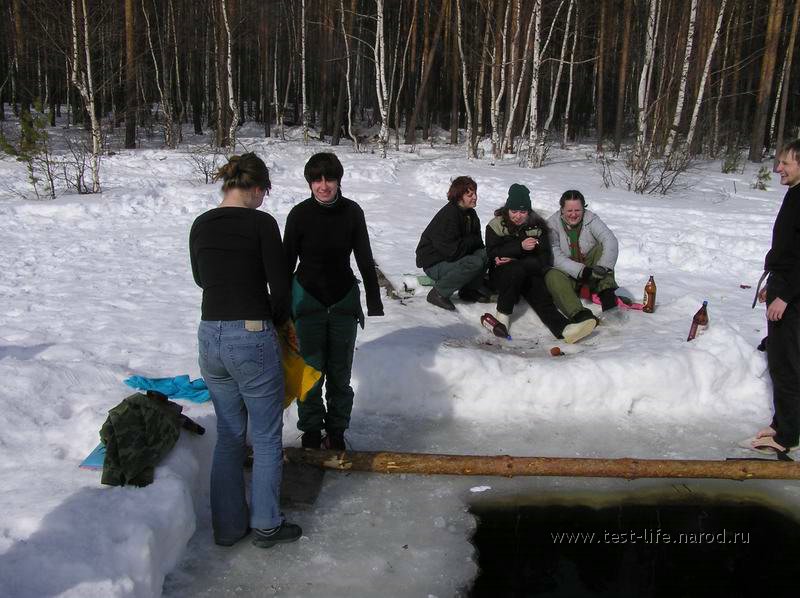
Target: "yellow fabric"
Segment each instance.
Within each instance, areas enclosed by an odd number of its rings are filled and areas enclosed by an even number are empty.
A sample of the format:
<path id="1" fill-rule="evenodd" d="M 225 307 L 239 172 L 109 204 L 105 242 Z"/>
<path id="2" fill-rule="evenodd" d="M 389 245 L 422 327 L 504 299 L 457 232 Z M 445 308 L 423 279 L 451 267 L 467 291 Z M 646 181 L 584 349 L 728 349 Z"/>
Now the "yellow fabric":
<path id="1" fill-rule="evenodd" d="M 304 360 L 290 345 L 283 334 L 279 334 L 279 340 L 281 348 L 285 388 L 284 409 L 288 408 L 294 400 L 304 401 L 307 393 L 317 382 L 321 376 L 321 372 L 312 366 L 308 365 Z"/>

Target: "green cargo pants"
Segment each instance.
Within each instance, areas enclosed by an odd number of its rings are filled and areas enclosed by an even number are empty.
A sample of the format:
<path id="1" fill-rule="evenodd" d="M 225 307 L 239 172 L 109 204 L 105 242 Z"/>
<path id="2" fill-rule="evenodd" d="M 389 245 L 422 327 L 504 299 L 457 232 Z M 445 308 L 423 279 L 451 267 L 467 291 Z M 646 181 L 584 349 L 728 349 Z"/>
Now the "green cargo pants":
<path id="1" fill-rule="evenodd" d="M 485 248 L 481 248 L 465 256 L 454 262 L 440 262 L 423 270 L 427 276 L 434 280 L 434 287 L 444 297 L 448 298 L 457 291 L 463 289 L 479 290 L 482 286 L 487 267 L 487 258 Z"/>
<path id="2" fill-rule="evenodd" d="M 361 309 L 359 288 L 356 283 L 344 298 L 331 306 L 326 306 L 306 292 L 295 278 L 292 289 L 292 308 L 301 354 L 308 364 L 322 372 L 322 377 L 308 393 L 304 401 L 298 401 L 298 427 L 301 431 L 332 430 L 344 430 L 348 428 L 353 404 L 354 393 L 350 383 L 357 327 L 360 322 L 363 328 L 364 315 Z M 323 383 L 325 387 L 325 405 L 323 401 Z"/>
<path id="3" fill-rule="evenodd" d="M 579 297 L 581 283 L 567 274 L 554 268 L 548 271 L 545 276 L 545 282 L 548 290 L 551 295 L 556 306 L 568 319 L 572 319 L 584 307 Z M 592 293 L 598 293 L 607 289 L 618 289 L 613 270 L 601 279 L 590 278 L 588 285 Z M 595 266 L 602 256 L 603 246 L 598 244 L 586 255 L 583 263 L 588 267 Z"/>

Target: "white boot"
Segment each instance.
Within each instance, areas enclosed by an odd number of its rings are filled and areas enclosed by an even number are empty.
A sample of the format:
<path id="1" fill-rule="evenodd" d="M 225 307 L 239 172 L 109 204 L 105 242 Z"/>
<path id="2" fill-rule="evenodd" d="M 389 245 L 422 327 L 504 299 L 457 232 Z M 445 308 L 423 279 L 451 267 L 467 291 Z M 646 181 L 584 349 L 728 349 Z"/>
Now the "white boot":
<path id="1" fill-rule="evenodd" d="M 565 342 L 569 344 L 574 343 L 590 334 L 594 329 L 596 325 L 596 321 L 592 318 L 581 322 L 569 324 L 565 327 L 562 333 Z"/>
<path id="2" fill-rule="evenodd" d="M 505 326 L 506 330 L 510 333 L 510 316 L 498 311 L 497 311 L 495 315 L 497 321 Z"/>

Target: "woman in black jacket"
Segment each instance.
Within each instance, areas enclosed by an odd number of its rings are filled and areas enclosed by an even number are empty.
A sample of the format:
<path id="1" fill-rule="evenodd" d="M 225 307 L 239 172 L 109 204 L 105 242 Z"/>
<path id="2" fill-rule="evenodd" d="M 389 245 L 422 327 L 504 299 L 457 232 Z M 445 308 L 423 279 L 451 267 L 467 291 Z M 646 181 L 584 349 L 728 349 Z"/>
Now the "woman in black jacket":
<path id="1" fill-rule="evenodd" d="M 547 224 L 532 208 L 529 190 L 524 185 L 514 184 L 509 188 L 507 201 L 503 207 L 495 211 L 495 216 L 486 227 L 486 249 L 489 262 L 490 283 L 498 293 L 496 318 L 509 329 L 510 317 L 519 298 L 523 297 L 556 338 L 562 338 L 568 343 L 573 343 L 588 335 L 597 324 L 594 319 L 572 324 L 557 310 L 544 282 L 544 275 L 552 266 L 552 255 Z"/>

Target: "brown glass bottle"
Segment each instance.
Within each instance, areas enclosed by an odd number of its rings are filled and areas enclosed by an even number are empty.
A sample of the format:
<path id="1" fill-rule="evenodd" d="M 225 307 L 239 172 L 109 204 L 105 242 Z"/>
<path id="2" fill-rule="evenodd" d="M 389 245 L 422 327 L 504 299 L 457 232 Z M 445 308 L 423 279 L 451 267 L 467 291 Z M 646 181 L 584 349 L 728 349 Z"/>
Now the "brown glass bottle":
<path id="1" fill-rule="evenodd" d="M 708 317 L 707 308 L 708 301 L 704 300 L 701 307 L 694 315 L 688 336 L 687 341 L 693 340 L 697 335 L 699 327 L 706 327 L 709 321 Z"/>
<path id="2" fill-rule="evenodd" d="M 495 336 L 511 340 L 511 338 L 505 325 L 500 322 L 492 315 L 486 312 L 480 319 L 481 324 L 495 335 Z"/>
<path id="3" fill-rule="evenodd" d="M 657 286 L 656 285 L 653 275 L 651 275 L 644 288 L 643 306 L 642 311 L 648 313 L 653 313 L 655 308 Z"/>

